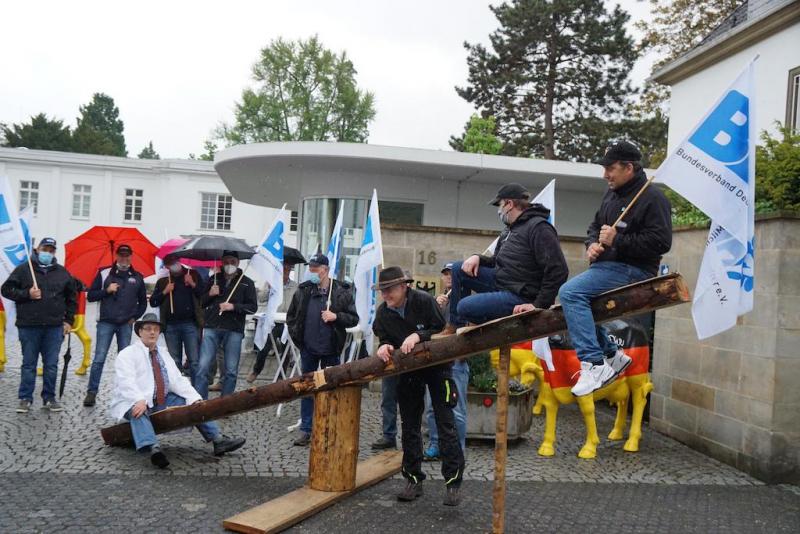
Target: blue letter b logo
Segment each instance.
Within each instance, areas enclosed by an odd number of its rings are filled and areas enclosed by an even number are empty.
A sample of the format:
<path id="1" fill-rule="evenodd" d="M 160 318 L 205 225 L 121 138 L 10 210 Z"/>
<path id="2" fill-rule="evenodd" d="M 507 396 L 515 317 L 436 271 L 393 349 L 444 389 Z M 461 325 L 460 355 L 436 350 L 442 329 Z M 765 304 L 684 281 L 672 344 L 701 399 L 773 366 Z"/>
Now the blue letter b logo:
<path id="1" fill-rule="evenodd" d="M 713 158 L 723 163 L 740 177 L 744 182 L 748 183 L 749 105 L 749 99 L 738 91 L 731 90 L 700 126 L 689 140 L 693 144 Z"/>

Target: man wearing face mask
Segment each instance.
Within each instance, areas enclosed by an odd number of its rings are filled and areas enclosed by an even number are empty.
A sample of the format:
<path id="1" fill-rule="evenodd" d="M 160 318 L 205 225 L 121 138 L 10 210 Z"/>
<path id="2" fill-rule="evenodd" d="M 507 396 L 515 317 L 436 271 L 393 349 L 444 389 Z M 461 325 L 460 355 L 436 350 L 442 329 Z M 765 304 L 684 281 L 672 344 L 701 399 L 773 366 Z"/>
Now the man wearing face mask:
<path id="1" fill-rule="evenodd" d="M 117 246 L 114 265 L 100 269 L 87 293 L 87 301 L 92 302 L 100 302 L 96 334 L 96 344 L 86 396 L 82 405 L 89 407 L 94 406 L 105 362 L 113 337 L 116 337 L 118 354 L 131 343 L 133 323 L 145 312 L 147 305 L 146 289 L 142 275 L 134 270 L 131 264 L 132 249 L 127 243 Z"/>
<path id="2" fill-rule="evenodd" d="M 237 380 L 246 315 L 257 312 L 257 300 L 255 284 L 239 267 L 239 257 L 235 251 L 224 251 L 222 259 L 222 273 L 210 278 L 207 289 L 201 299 L 204 310 L 204 327 L 198 367 L 194 378 L 195 388 L 204 399 L 208 399 L 208 377 L 210 364 L 216 356 L 217 349 L 221 346 L 224 352 L 224 375 L 222 387 L 222 396 L 229 395 L 234 392 Z"/>
<path id="3" fill-rule="evenodd" d="M 328 275 L 329 271 L 329 260 L 324 254 L 318 254 L 308 259 L 309 278 L 297 288 L 287 313 L 287 323 L 292 340 L 301 353 L 301 371 L 305 373 L 341 363 L 339 358 L 346 339 L 346 329 L 358 325 L 358 317 L 350 284 L 331 280 Z M 309 445 L 314 405 L 312 397 L 304 397 L 301 401 L 301 423 L 298 436 L 294 443 L 295 447 Z M 328 308 L 328 291 L 332 292 Z"/>
<path id="4" fill-rule="evenodd" d="M 452 291 L 450 295 L 450 320 L 442 335 L 455 333 L 456 329 L 469 322 L 478 324 L 509 315 L 535 309 L 547 309 L 554 303 L 559 288 L 568 278 L 568 268 L 554 227 L 548 220 L 550 213 L 542 204 L 529 204 L 530 194 L 521 184 L 512 183 L 502 186 L 490 204 L 498 207 L 498 216 L 506 227 L 500 236 L 493 256 L 474 255 L 462 262 L 455 262 L 452 267 Z"/>
<path id="5" fill-rule="evenodd" d="M 56 241 L 49 237 L 41 240 L 31 259 L 36 282 L 34 287 L 31 269 L 27 262 L 23 262 L 14 269 L 0 289 L 2 296 L 16 303 L 16 319 L 23 356 L 20 375 L 19 400 L 18 413 L 27 413 L 32 405 L 38 359 L 41 353 L 43 364 L 43 386 L 41 394 L 45 408 L 52 412 L 62 411 L 61 405 L 55 400 L 59 350 L 65 335 L 69 334 L 77 307 L 77 293 L 74 279 L 65 268 L 55 261 Z"/>
<path id="6" fill-rule="evenodd" d="M 179 369 L 183 369 L 182 359 L 185 350 L 189 366 L 192 384 L 198 367 L 199 354 L 200 332 L 203 326 L 203 312 L 200 300 L 205 288 L 197 272 L 186 268 L 174 257 L 166 256 L 164 264 L 170 274 L 157 281 L 150 299 L 150 305 L 155 308 L 159 308 L 159 314 L 168 350 Z"/>

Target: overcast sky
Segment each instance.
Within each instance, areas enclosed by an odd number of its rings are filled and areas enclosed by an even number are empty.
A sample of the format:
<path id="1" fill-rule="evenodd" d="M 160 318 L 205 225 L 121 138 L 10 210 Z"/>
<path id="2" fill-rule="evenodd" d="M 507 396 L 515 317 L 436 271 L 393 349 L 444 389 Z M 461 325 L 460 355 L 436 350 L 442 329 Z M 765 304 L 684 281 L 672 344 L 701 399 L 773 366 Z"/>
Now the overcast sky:
<path id="1" fill-rule="evenodd" d="M 163 158 L 202 152 L 203 143 L 217 123 L 231 120 L 233 107 L 243 88 L 250 85 L 250 69 L 262 48 L 275 38 L 304 39 L 316 33 L 327 48 L 347 51 L 357 70 L 359 87 L 375 92 L 377 115 L 370 127 L 369 143 L 375 144 L 449 150 L 448 136 L 460 132 L 473 110 L 452 88 L 465 83 L 467 75 L 465 41 L 485 43 L 497 24 L 485 0 L 408 0 L 401 2 L 339 0 L 303 1 L 153 1 L 125 2 L 95 1 L 66 2 L 62 1 L 4 2 L 2 32 L 5 51 L 0 57 L 0 123 L 22 122 L 41 111 L 74 127 L 79 106 L 88 102 L 94 92 L 105 92 L 114 98 L 121 112 L 129 154 L 135 157 L 150 139 Z M 648 15 L 647 2 L 620 0 L 635 21 Z M 638 63 L 631 77 L 639 84 L 649 73 L 649 60 Z"/>

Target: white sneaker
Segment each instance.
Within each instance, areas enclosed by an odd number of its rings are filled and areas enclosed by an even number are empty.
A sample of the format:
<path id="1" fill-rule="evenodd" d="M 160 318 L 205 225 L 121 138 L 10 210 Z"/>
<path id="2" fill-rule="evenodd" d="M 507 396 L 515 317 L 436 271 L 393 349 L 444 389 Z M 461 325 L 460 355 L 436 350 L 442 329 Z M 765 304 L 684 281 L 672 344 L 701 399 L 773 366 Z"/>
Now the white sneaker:
<path id="1" fill-rule="evenodd" d="M 618 349 L 614 356 L 605 359 L 606 363 L 611 366 L 614 371 L 616 377 L 622 374 L 632 362 L 632 358 L 628 356 L 624 353 L 622 349 Z"/>
<path id="2" fill-rule="evenodd" d="M 580 376 L 576 384 L 571 389 L 572 394 L 576 396 L 581 396 L 589 394 L 602 387 L 609 382 L 615 377 L 614 371 L 611 366 L 605 363 L 598 365 L 594 365 L 588 362 L 581 362 Z"/>

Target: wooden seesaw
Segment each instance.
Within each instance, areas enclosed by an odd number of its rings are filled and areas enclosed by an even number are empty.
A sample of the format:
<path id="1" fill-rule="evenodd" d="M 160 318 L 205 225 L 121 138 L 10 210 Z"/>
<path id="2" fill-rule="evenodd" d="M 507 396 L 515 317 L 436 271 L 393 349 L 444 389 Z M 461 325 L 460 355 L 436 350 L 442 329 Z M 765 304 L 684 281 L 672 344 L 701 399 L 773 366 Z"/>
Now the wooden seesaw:
<path id="1" fill-rule="evenodd" d="M 361 463 L 357 463 L 362 383 L 443 363 L 500 347 L 493 501 L 493 532 L 504 532 L 505 470 L 507 451 L 508 372 L 511 344 L 553 335 L 566 330 L 566 325 L 560 305 L 547 310 L 537 310 L 500 319 L 465 329 L 458 334 L 421 343 L 408 355 L 395 350 L 391 361 L 385 364 L 378 357 L 369 357 L 214 399 L 156 413 L 150 418 L 157 434 L 311 395 L 315 396 L 315 412 L 310 450 L 308 484 L 300 489 L 224 520 L 224 529 L 248 533 L 280 532 L 357 491 L 391 476 L 399 471 L 401 456 L 399 450 L 378 454 Z M 591 304 L 596 323 L 651 311 L 691 301 L 688 289 L 680 274 L 669 274 L 616 289 L 598 296 Z M 132 440 L 129 423 L 122 423 L 100 430 L 107 445 L 128 445 Z"/>

